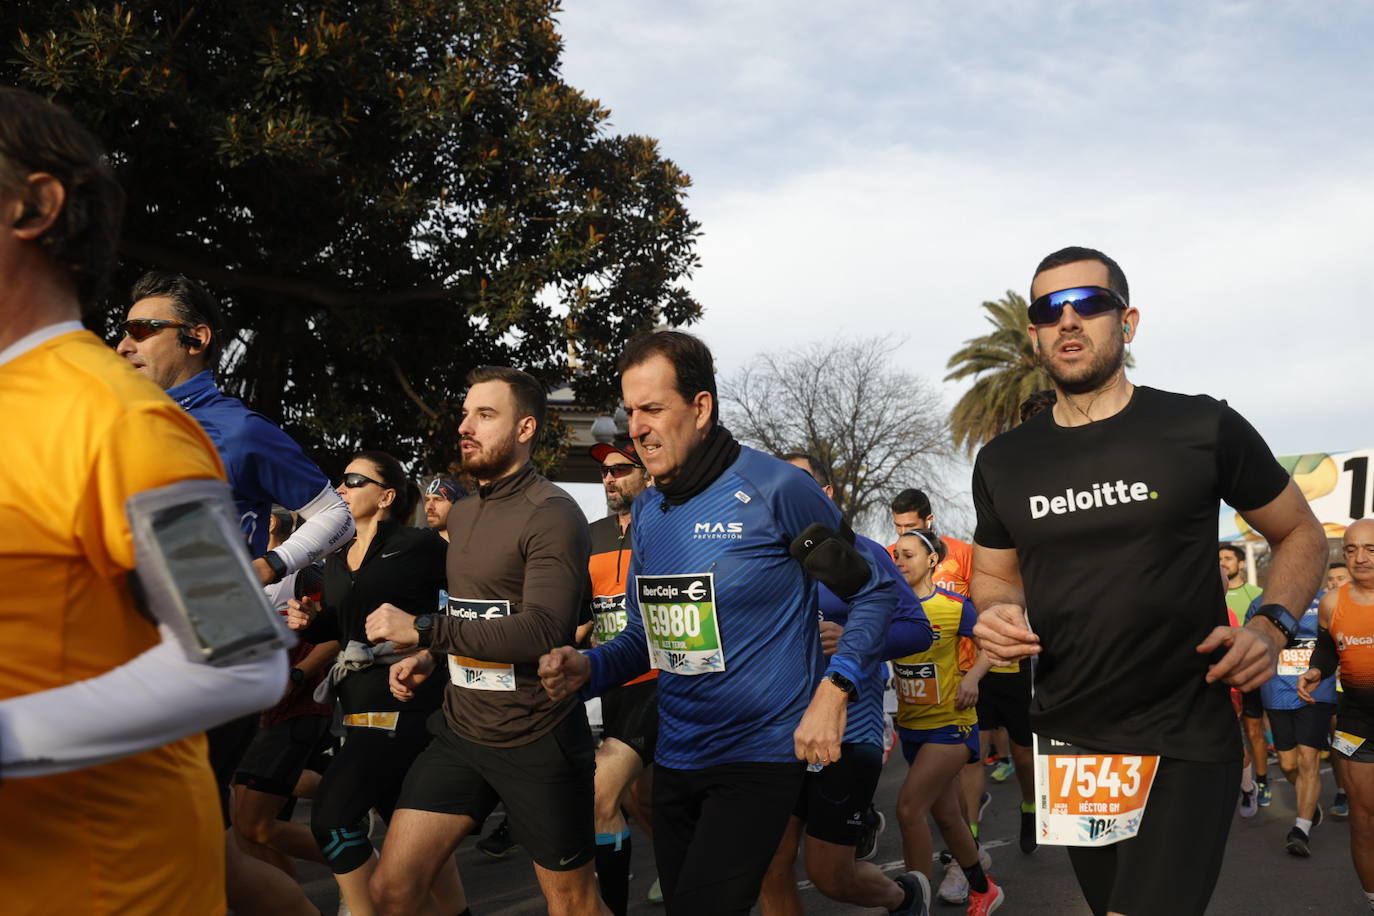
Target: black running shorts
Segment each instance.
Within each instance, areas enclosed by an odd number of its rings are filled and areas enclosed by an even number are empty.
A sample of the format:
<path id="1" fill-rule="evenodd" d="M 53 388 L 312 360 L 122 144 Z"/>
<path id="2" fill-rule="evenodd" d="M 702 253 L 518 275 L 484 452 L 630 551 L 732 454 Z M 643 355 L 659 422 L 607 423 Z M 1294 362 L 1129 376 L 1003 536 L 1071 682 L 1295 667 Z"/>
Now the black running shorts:
<path id="1" fill-rule="evenodd" d="M 260 792 L 288 798 L 292 796 L 301 774 L 319 749 L 322 742 L 333 739 L 329 734 L 330 717 L 314 714 L 297 716 L 260 729 L 242 758 L 234 777 L 234 783 Z"/>
<path id="2" fill-rule="evenodd" d="M 977 711 L 980 730 L 985 732 L 998 728 L 1006 728 L 1011 742 L 1024 747 L 1031 747 L 1032 739 L 1029 712 L 1031 700 L 1031 681 L 1030 662 L 1022 659 L 1019 672 L 1013 673 L 988 672 L 979 683 L 979 698 L 977 704 Z"/>
<path id="3" fill-rule="evenodd" d="M 846 743 L 841 746 L 840 759 L 816 772 L 807 772 L 798 801 L 792 813 L 806 823 L 806 835 L 837 845 L 857 846 L 864 829 L 864 816 L 872 801 L 882 770 L 882 749 L 876 745 L 861 743 Z"/>
<path id="4" fill-rule="evenodd" d="M 1104 847 L 1067 847 L 1069 858 L 1081 888 L 1094 916 L 1113 912 L 1142 916 L 1202 916 L 1210 899 L 1219 874 L 1236 804 L 1236 789 L 1240 780 L 1241 760 L 1216 764 L 1162 757 L 1137 836 Z"/>
<path id="5" fill-rule="evenodd" d="M 433 740 L 411 767 L 396 805 L 397 809 L 412 809 L 473 817 L 478 829 L 499 802 L 504 803 L 514 837 L 540 866 L 555 871 L 572 871 L 593 859 L 595 846 L 594 801 L 594 744 L 583 704 L 579 703 L 551 731 L 529 743 L 513 747 L 495 747 L 472 742 L 453 733 L 440 709 L 428 721 Z"/>
<path id="6" fill-rule="evenodd" d="M 1328 748 L 1328 736 L 1331 718 L 1336 708 L 1335 703 L 1316 703 L 1293 709 L 1283 710 L 1267 709 L 1275 749 L 1279 751 L 1289 751 L 1300 745 L 1322 750 Z"/>
<path id="7" fill-rule="evenodd" d="M 1242 694 L 1242 715 L 1248 718 L 1258 719 L 1263 718 L 1265 712 L 1260 691 L 1256 689 Z"/>
<path id="8" fill-rule="evenodd" d="M 677 770 L 657 765 L 653 785 L 654 848 L 667 916 L 746 916 L 756 903 L 767 867 L 781 840 L 803 784 L 802 762 L 732 762 L 693 770 Z"/>
<path id="9" fill-rule="evenodd" d="M 656 690 L 657 678 L 634 684 L 613 688 L 602 695 L 603 738 L 614 738 L 632 748 L 639 756 L 644 766 L 652 765 L 658 730 L 658 716 Z"/>

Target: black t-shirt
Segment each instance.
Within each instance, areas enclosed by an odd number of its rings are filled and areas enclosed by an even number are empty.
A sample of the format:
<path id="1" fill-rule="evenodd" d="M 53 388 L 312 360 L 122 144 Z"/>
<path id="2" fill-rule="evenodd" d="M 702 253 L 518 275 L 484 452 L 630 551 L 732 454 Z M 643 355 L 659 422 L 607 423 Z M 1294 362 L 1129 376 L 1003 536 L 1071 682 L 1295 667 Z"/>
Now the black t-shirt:
<path id="1" fill-rule="evenodd" d="M 1255 429 L 1222 401 L 1137 387 L 1128 405 L 1118 415 L 1080 427 L 1059 427 L 1048 410 L 988 443 L 975 461 L 973 492 L 977 514 L 976 543 L 991 549 L 1016 549 L 1032 627 L 1041 638 L 1042 651 L 1037 662 L 1031 722 L 1038 733 L 1104 752 L 1153 754 L 1202 761 L 1226 761 L 1241 756 L 1227 685 L 1203 681 L 1209 659 L 1194 650 L 1212 628 L 1229 623 L 1216 556 L 1219 499 L 1242 511 L 1269 504 L 1287 486 L 1288 477 Z"/>
<path id="2" fill-rule="evenodd" d="M 348 568 L 346 546 L 325 559 L 322 614 L 300 636 L 316 643 L 338 638 L 344 646 L 351 640 L 366 642 L 365 624 L 367 616 L 382 603 L 390 603 L 413 615 L 439 613 L 439 591 L 445 587 L 445 562 L 448 545 L 436 531 L 406 527 L 395 520 L 382 521 L 357 571 Z M 437 709 L 442 700 L 442 684 L 447 680 L 442 669 L 429 678 L 410 702 L 399 701 L 390 694 L 387 666 L 378 666 L 348 674 L 338 685 L 337 694 L 344 713 Z"/>

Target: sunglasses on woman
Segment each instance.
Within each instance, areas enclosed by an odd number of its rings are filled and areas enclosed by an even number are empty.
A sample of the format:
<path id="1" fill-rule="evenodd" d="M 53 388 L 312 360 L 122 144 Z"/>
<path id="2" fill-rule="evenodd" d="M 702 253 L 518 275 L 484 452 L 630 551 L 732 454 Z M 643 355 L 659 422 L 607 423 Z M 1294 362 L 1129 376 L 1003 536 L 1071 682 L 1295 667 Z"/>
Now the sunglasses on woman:
<path id="1" fill-rule="evenodd" d="M 347 488 L 354 489 L 373 484 L 385 489 L 385 487 L 381 482 L 359 473 L 350 472 L 342 475 L 342 485 Z"/>
<path id="2" fill-rule="evenodd" d="M 1078 316 L 1085 318 L 1094 316 L 1108 311 L 1128 308 L 1126 301 L 1115 290 L 1094 286 L 1087 286 L 1056 291 L 1037 298 L 1028 306 L 1028 317 L 1031 324 L 1039 326 L 1051 325 L 1059 322 L 1065 306 L 1070 305 Z"/>
<path id="3" fill-rule="evenodd" d="M 136 342 L 142 342 L 165 328 L 177 328 L 190 329 L 195 326 L 181 321 L 158 319 L 128 319 L 122 323 L 122 329 L 129 338 Z"/>

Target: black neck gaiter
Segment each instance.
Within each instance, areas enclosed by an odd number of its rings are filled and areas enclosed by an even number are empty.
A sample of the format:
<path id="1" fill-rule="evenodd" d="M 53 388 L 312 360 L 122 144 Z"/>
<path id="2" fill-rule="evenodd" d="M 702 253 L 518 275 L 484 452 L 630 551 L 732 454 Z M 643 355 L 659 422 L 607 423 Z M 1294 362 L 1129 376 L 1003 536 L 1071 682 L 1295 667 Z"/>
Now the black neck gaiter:
<path id="1" fill-rule="evenodd" d="M 662 495 L 664 507 L 680 505 L 703 491 L 723 474 L 726 469 L 738 458 L 741 447 L 728 430 L 717 422 L 703 442 L 687 458 L 678 472 L 670 482 L 656 486 Z"/>

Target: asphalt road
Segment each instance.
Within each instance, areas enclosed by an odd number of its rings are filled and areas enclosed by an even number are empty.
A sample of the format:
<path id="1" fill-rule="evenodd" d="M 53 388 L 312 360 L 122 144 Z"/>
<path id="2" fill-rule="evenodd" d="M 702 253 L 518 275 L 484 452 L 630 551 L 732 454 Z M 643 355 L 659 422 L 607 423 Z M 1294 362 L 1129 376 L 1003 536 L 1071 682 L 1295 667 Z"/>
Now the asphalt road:
<path id="1" fill-rule="evenodd" d="M 1294 817 L 1294 792 L 1271 763 L 1274 802 L 1251 819 L 1235 818 L 1222 875 L 1208 912 L 1217 916 L 1254 916 L 1258 914 L 1356 914 L 1369 912 L 1348 855 L 1349 822 L 1328 819 L 1313 831 L 1312 858 L 1299 860 L 1284 852 L 1284 839 Z M 1006 890 L 1007 900 L 998 913 L 1085 916 L 1089 913 L 1080 896 L 1064 850 L 1045 846 L 1028 856 L 1020 852 L 1017 841 L 1019 795 L 1013 779 L 1001 785 L 988 782 L 993 801 L 984 818 L 983 837 L 994 861 L 991 873 Z M 545 912 L 529 859 L 519 850 L 501 861 L 487 858 L 469 840 L 459 849 L 458 860 L 474 914 L 478 916 L 523 916 Z M 881 839 L 874 862 L 892 874 L 904 870 L 894 812 L 896 793 L 907 767 L 896 753 L 885 768 L 877 799 L 890 824 Z M 649 841 L 635 828 L 630 913 L 648 916 L 662 913 L 662 907 L 648 903 L 645 898 L 655 873 Z M 337 893 L 331 876 L 319 866 L 308 865 L 301 868 L 301 877 L 312 900 L 328 915 L 337 912 Z M 832 902 L 806 884 L 801 895 L 808 914 L 856 913 L 857 908 Z M 1322 804 L 1330 804 L 1334 787 L 1328 767 L 1323 772 Z M 959 914 L 963 908 L 935 902 L 932 913 Z M 296 816 L 308 820 L 308 805 L 302 804 Z M 939 881 L 937 866 L 932 866 L 933 884 Z"/>

